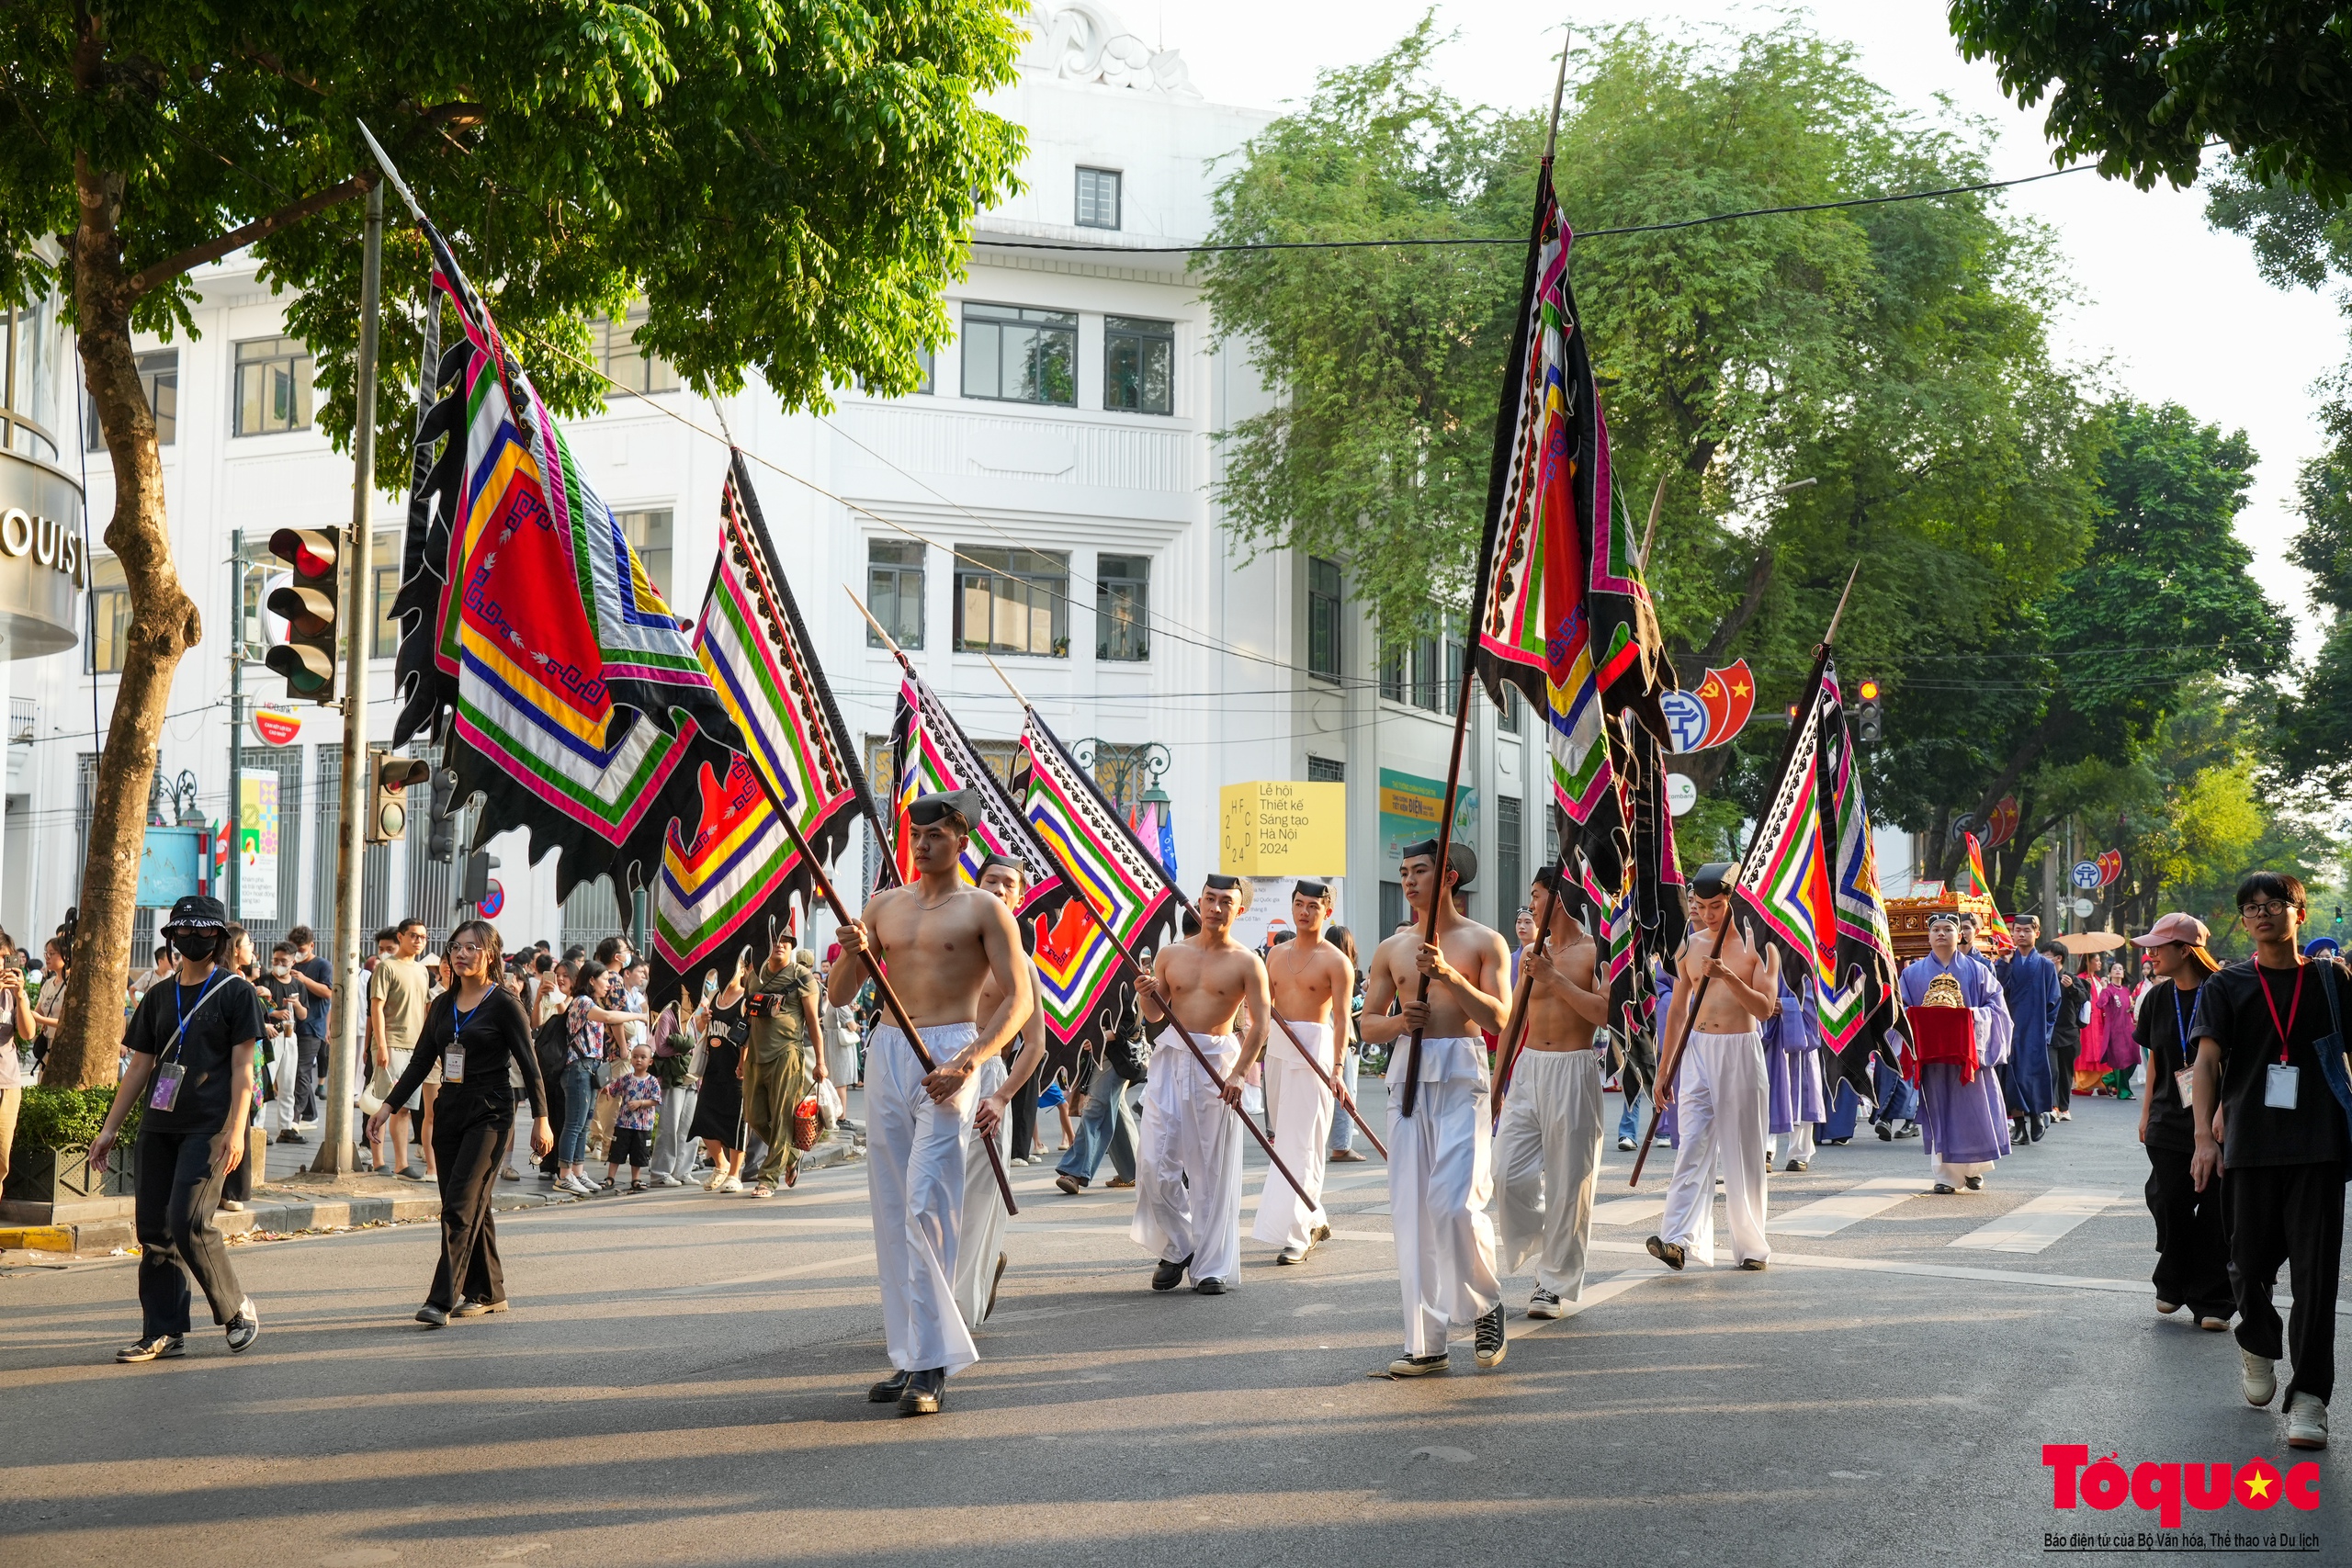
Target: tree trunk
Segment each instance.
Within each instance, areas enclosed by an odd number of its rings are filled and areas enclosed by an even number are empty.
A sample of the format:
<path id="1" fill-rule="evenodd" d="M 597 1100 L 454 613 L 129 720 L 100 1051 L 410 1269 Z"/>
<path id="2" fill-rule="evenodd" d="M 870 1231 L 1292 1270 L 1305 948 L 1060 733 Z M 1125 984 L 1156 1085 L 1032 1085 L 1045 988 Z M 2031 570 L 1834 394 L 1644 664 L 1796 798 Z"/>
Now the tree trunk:
<path id="1" fill-rule="evenodd" d="M 165 529 L 164 495 L 154 423 L 137 370 L 129 316 L 136 296 L 123 270 L 121 243 L 115 228 L 122 189 L 120 177 L 92 170 L 85 158 L 76 161 L 80 220 L 73 238 L 73 273 L 79 353 L 112 461 L 118 499 L 103 539 L 122 565 L 132 610 L 120 680 L 97 773 L 70 976 L 61 1025 L 43 1068 L 45 1082 L 81 1087 L 104 1085 L 116 1077 L 139 868 L 157 750 L 176 664 L 202 635 L 197 608 L 180 585 Z"/>

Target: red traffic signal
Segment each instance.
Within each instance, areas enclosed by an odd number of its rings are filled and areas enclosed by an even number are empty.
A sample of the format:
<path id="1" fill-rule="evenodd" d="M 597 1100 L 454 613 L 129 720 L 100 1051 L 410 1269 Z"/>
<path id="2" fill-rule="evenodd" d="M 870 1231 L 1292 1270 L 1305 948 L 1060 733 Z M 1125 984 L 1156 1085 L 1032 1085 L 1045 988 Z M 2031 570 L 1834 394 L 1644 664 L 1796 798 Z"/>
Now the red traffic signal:
<path id="1" fill-rule="evenodd" d="M 339 564 L 340 542 L 336 530 L 280 528 L 271 536 L 271 551 L 290 569 L 293 581 L 270 592 L 266 608 L 288 624 L 288 640 L 266 651 L 265 664 L 286 678 L 290 696 L 322 703 L 333 702 L 340 599 Z"/>

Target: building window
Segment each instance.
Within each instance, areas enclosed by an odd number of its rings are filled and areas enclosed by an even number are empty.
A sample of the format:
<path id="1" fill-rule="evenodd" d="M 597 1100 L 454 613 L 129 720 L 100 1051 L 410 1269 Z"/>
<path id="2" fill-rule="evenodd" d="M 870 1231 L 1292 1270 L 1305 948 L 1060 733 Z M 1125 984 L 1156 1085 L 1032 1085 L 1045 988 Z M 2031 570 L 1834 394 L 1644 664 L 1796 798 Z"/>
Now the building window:
<path id="1" fill-rule="evenodd" d="M 598 326 L 595 344 L 605 374 L 622 389 L 636 392 L 655 393 L 676 389 L 682 383 L 672 364 L 639 348 L 635 340 L 636 332 L 648 320 L 648 310 L 640 304 L 628 310 L 618 321 L 608 318 Z M 621 395 L 619 389 L 608 389 L 607 398 Z"/>
<path id="2" fill-rule="evenodd" d="M 1523 836 L 1522 800 L 1518 797 L 1498 795 L 1496 818 L 1498 878 L 1496 885 L 1497 911 L 1514 908 L 1528 883 L 1523 865 Z"/>
<path id="3" fill-rule="evenodd" d="M 1108 316 L 1105 322 L 1104 378 L 1104 408 L 1163 415 L 1172 413 L 1173 322 Z"/>
<path id="4" fill-rule="evenodd" d="M 1075 225 L 1116 231 L 1121 228 L 1122 174 L 1117 171 L 1079 167 L 1076 175 Z"/>
<path id="5" fill-rule="evenodd" d="M 1149 557 L 1098 555 L 1097 559 L 1096 611 L 1097 615 L 1097 659 L 1111 661 L 1144 661 L 1149 659 L 1148 603 Z"/>
<path id="6" fill-rule="evenodd" d="M 1307 759 L 1307 782 L 1345 783 L 1345 766 L 1343 761 L 1317 756 L 1310 754 Z"/>
<path id="7" fill-rule="evenodd" d="M 922 649 L 925 608 L 924 547 L 919 542 L 870 539 L 867 608 L 900 649 Z M 869 626 L 866 632 L 867 647 L 886 647 L 882 636 Z"/>
<path id="8" fill-rule="evenodd" d="M 1308 558 L 1308 671 L 1312 676 L 1333 682 L 1340 681 L 1342 661 L 1341 629 L 1342 577 L 1338 563 L 1318 558 Z"/>
<path id="9" fill-rule="evenodd" d="M 933 394 L 935 390 L 935 355 L 932 347 L 919 346 L 915 352 L 920 372 L 920 383 L 917 389 L 918 393 L 924 395 Z"/>
<path id="10" fill-rule="evenodd" d="M 313 360 L 307 347 L 292 337 L 276 337 L 238 343 L 235 355 L 236 400 L 235 435 L 242 436 L 309 429 L 311 421 Z"/>
<path id="11" fill-rule="evenodd" d="M 963 394 L 970 398 L 1074 407 L 1076 399 L 1077 314 L 988 304 L 966 305 L 963 347 Z"/>
<path id="12" fill-rule="evenodd" d="M 177 348 L 144 352 L 136 355 L 139 378 L 156 427 L 158 446 L 175 444 L 176 420 Z M 85 434 L 86 449 L 94 453 L 103 449 L 105 439 L 95 398 L 85 396 Z"/>
<path id="13" fill-rule="evenodd" d="M 370 573 L 373 582 L 374 616 L 370 657 L 374 659 L 390 659 L 397 655 L 401 628 L 394 608 L 401 580 L 401 541 L 397 535 L 385 534 L 377 536 L 371 550 Z"/>
<path id="14" fill-rule="evenodd" d="M 85 667 L 92 673 L 118 673 L 123 669 L 132 611 L 124 570 L 117 558 L 109 556 L 93 561 L 89 592 L 89 632 L 86 641 Z"/>
<path id="15" fill-rule="evenodd" d="M 672 594 L 673 513 L 670 508 L 618 513 L 615 516 L 652 587 L 665 604 L 675 604 Z"/>
<path id="16" fill-rule="evenodd" d="M 1395 703 L 1405 703 L 1432 712 L 1446 712 L 1446 697 L 1454 690 L 1452 682 L 1461 682 L 1461 644 L 1433 632 L 1422 632 L 1381 653 L 1381 695 Z"/>
<path id="17" fill-rule="evenodd" d="M 1383 940 L 1405 923 L 1408 913 L 1408 908 L 1400 881 L 1383 880 L 1379 886 L 1379 928 L 1378 940 Z"/>
<path id="18" fill-rule="evenodd" d="M 1062 553 L 958 546 L 955 619 L 956 650 L 1067 658 L 1069 653 L 1068 617 L 1069 557 Z"/>

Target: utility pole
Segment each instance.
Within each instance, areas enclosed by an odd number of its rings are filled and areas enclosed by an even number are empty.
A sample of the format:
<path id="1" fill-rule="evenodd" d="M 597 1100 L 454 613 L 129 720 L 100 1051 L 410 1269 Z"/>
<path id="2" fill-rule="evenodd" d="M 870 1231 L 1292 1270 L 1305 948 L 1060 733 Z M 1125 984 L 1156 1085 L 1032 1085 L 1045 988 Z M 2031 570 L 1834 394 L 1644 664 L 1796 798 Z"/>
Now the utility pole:
<path id="1" fill-rule="evenodd" d="M 371 792 L 368 747 L 369 642 L 374 616 L 358 613 L 372 578 L 371 557 L 380 276 L 384 203 L 380 178 L 368 192 L 361 288 L 361 317 L 355 397 L 355 473 L 351 519 L 340 598 L 347 668 L 341 696 L 343 727 L 332 1009 L 326 1100 L 318 1154 L 311 1166 L 315 1172 L 345 1175 L 356 1167 L 352 1122 L 353 1074 L 361 1040 L 364 1005 L 360 922 L 366 820 Z"/>
<path id="2" fill-rule="evenodd" d="M 246 575 L 241 529 L 232 530 L 232 634 L 230 638 L 231 666 L 228 818 L 231 840 L 226 873 L 228 919 L 233 923 L 241 922 L 242 862 L 242 673 L 246 653 L 243 639 L 245 628 L 244 588 Z"/>

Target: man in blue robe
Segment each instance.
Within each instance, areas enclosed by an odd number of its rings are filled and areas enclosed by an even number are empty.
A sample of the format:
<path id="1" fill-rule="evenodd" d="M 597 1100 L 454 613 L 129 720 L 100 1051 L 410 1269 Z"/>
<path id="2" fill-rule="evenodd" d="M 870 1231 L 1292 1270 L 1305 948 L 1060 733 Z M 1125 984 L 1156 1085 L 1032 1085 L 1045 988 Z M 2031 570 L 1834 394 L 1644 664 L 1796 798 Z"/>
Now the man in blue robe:
<path id="1" fill-rule="evenodd" d="M 1800 976 L 1805 993 L 1802 1001 L 1782 977 L 1778 1015 L 1762 1025 L 1769 1107 L 1766 1168 L 1769 1171 L 1781 1151 L 1781 1139 L 1787 1138 L 1785 1171 L 1806 1172 L 1815 1146 L 1815 1125 L 1827 1117 L 1818 1053 L 1822 1036 L 1810 978 Z"/>
<path id="2" fill-rule="evenodd" d="M 1919 1063 L 1918 1071 L 1923 1148 L 1931 1160 L 1938 1193 L 1982 1190 L 1986 1175 L 2012 1148 L 1996 1067 L 2008 1058 L 2012 1030 L 2010 1015 L 1991 965 L 1973 954 L 1959 952 L 1959 923 L 1950 915 L 1937 915 L 1929 919 L 1929 954 L 1905 968 L 1898 984 L 1905 1010 L 1923 1006 L 1932 983 L 1948 975 L 1957 985 L 1962 1004 L 1971 1011 L 1978 1066 L 1972 1078 L 1964 1082 L 1959 1063 Z"/>
<path id="3" fill-rule="evenodd" d="M 2039 920 L 2032 916 L 2020 916 L 2011 922 L 2016 951 L 1996 964 L 1996 975 L 2014 1025 L 2012 1058 L 2000 1071 L 2014 1141 L 2039 1142 L 2049 1125 L 2055 1100 L 2049 1047 L 2062 1003 L 2057 967 L 2038 950 Z"/>

